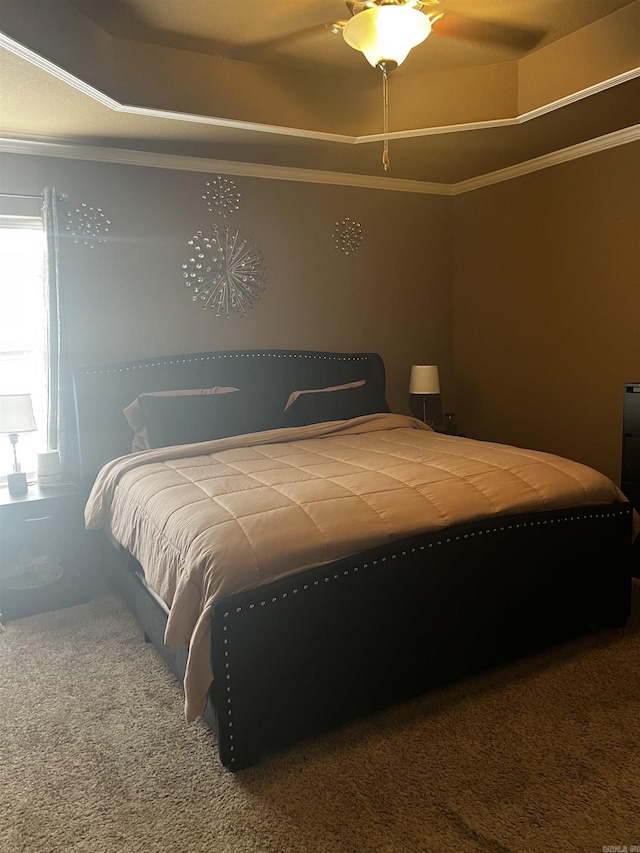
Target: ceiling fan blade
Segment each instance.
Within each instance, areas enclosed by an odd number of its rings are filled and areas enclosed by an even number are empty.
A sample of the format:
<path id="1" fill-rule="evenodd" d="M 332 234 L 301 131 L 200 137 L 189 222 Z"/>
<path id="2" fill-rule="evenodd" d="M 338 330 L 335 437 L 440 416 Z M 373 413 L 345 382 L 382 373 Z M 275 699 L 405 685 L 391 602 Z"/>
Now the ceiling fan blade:
<path id="1" fill-rule="evenodd" d="M 280 48 L 285 48 L 305 39 L 333 32 L 336 25 L 335 21 L 312 25 L 262 41 L 238 45 L 218 43 L 214 45 L 214 51 L 221 56 L 230 59 L 251 62 L 258 62 L 263 59 L 268 59 Z"/>
<path id="2" fill-rule="evenodd" d="M 434 24 L 433 33 L 439 35 L 472 41 L 494 46 L 511 48 L 522 51 L 529 51 L 538 46 L 546 34 L 547 30 L 534 27 L 521 27 L 499 22 L 468 17 L 454 12 L 446 11 L 443 17 Z"/>
<path id="3" fill-rule="evenodd" d="M 258 62 L 269 59 L 278 48 L 315 35 L 329 31 L 335 25 L 334 21 L 312 25 L 277 37 L 252 43 L 240 44 L 214 39 L 194 33 L 186 33 L 158 28 L 149 17 L 144 15 L 128 0 L 68 0 L 69 4 L 88 17 L 112 35 L 133 40 L 148 41 L 191 52 L 216 55 L 222 58 L 251 62 Z"/>

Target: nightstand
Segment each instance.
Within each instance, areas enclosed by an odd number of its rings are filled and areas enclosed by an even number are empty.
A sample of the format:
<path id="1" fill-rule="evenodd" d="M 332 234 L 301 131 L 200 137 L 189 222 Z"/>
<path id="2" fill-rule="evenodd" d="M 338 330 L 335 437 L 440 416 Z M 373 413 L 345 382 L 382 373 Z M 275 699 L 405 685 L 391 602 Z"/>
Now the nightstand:
<path id="1" fill-rule="evenodd" d="M 90 597 L 89 573 L 87 564 L 88 554 L 83 516 L 83 499 L 80 487 L 73 483 L 41 488 L 37 485 L 30 485 L 27 494 L 22 496 L 11 496 L 6 488 L 0 488 L 0 621 L 13 619 L 70 606 L 87 601 Z"/>

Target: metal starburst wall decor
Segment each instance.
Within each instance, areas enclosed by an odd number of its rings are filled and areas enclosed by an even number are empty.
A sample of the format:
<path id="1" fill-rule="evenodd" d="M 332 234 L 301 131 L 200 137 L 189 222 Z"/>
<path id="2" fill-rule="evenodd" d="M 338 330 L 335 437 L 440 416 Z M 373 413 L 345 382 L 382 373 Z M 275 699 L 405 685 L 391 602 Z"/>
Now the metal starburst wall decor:
<path id="1" fill-rule="evenodd" d="M 248 238 L 242 237 L 237 228 L 231 233 L 226 225 L 221 231 L 213 224 L 211 238 L 199 231 L 187 242 L 193 253 L 187 262 L 182 264 L 183 276 L 186 286 L 192 289 L 192 301 L 201 303 L 201 307 L 215 311 L 216 316 L 229 318 L 232 310 L 244 317 L 263 293 L 266 282 L 266 271 L 260 251 L 255 249 Z"/>
<path id="2" fill-rule="evenodd" d="M 237 190 L 234 181 L 219 175 L 206 182 L 206 190 L 202 197 L 205 201 L 210 212 L 225 217 L 229 214 L 233 213 L 239 209 L 240 194 Z"/>
<path id="3" fill-rule="evenodd" d="M 343 251 L 346 255 L 358 250 L 362 239 L 362 228 L 360 223 L 354 221 L 349 218 L 346 218 L 341 221 L 336 223 L 334 234 L 334 241 L 336 249 Z"/>
<path id="4" fill-rule="evenodd" d="M 95 208 L 82 202 L 80 207 L 72 211 L 68 211 L 66 229 L 73 238 L 75 243 L 82 242 L 92 249 L 96 244 L 106 242 L 109 229 L 111 223 L 101 208 Z"/>

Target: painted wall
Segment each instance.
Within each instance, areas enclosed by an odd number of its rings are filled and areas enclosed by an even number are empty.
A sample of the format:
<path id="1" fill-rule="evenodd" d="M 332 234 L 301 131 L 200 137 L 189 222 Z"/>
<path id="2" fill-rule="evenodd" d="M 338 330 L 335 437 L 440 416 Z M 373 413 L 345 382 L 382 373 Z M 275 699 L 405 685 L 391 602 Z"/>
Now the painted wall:
<path id="1" fill-rule="evenodd" d="M 587 463 L 619 482 L 621 444 L 623 383 L 640 380 L 640 145 L 634 143 L 456 197 L 454 208 L 454 342 L 457 407 L 460 427 L 474 437 L 542 449 Z"/>
<path id="2" fill-rule="evenodd" d="M 76 206 L 82 202 L 101 207 L 112 223 L 108 242 L 92 249 L 63 237 L 60 266 L 65 288 L 70 351 L 73 364 L 79 366 L 176 353 L 235 348 L 298 348 L 380 352 L 387 366 L 387 394 L 392 410 L 408 412 L 408 377 L 412 363 L 439 363 L 444 387 L 452 387 L 452 323 L 450 222 L 451 198 L 246 178 L 234 179 L 241 196 L 240 211 L 227 219 L 262 250 L 269 280 L 263 298 L 247 317 L 219 318 L 193 303 L 183 282 L 181 264 L 191 256 L 187 241 L 199 230 L 207 231 L 213 219 L 201 197 L 207 175 L 196 173 L 20 155 L 3 155 L 0 162 L 0 192 L 38 193 L 46 184 L 68 193 Z M 347 256 L 334 248 L 334 223 L 347 217 L 362 224 L 363 238 L 360 250 Z"/>
<path id="3" fill-rule="evenodd" d="M 60 262 L 66 290 L 71 357 L 76 366 L 209 349 L 280 347 L 379 351 L 387 364 L 389 402 L 394 410 L 408 412 L 408 380 L 411 363 L 439 363 L 445 410 L 456 410 L 460 429 L 470 436 L 540 449 L 578 459 L 619 480 L 623 383 L 640 380 L 640 171 L 635 143 L 452 198 L 244 178 L 236 178 L 242 209 L 231 220 L 263 251 L 269 282 L 263 299 L 246 318 L 219 319 L 192 303 L 182 279 L 181 264 L 189 258 L 187 239 L 213 221 L 202 198 L 205 174 L 6 154 L 0 159 L 0 192 L 38 192 L 47 184 L 69 193 L 74 202 L 100 205 L 112 221 L 109 242 L 92 250 L 63 238 Z M 348 256 L 333 248 L 334 222 L 345 217 L 361 222 L 364 236 L 360 250 Z"/>

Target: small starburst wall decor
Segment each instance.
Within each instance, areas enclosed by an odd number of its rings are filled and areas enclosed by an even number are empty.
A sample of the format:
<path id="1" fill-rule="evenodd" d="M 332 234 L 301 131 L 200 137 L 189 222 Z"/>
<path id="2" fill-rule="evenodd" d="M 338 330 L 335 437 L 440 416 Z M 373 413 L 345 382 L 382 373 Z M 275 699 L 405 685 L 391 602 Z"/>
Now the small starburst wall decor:
<path id="1" fill-rule="evenodd" d="M 210 212 L 216 214 L 216 213 L 224 218 L 228 215 L 233 213 L 239 209 L 240 194 L 237 190 L 234 181 L 219 175 L 205 182 L 206 190 L 202 197 L 205 201 Z"/>
<path id="2" fill-rule="evenodd" d="M 106 242 L 111 221 L 107 219 L 102 209 L 82 203 L 80 207 L 67 212 L 67 223 L 65 227 L 73 238 L 75 243 L 81 242 L 93 249 L 96 244 Z"/>
<path id="3" fill-rule="evenodd" d="M 363 237 L 361 224 L 348 218 L 346 218 L 336 223 L 334 234 L 334 241 L 336 249 L 343 251 L 347 255 L 358 250 Z"/>
<path id="4" fill-rule="evenodd" d="M 192 256 L 182 266 L 185 285 L 192 290 L 192 301 L 201 303 L 202 308 L 214 310 L 216 317 L 225 316 L 228 320 L 233 310 L 244 317 L 261 296 L 266 284 L 266 271 L 261 252 L 254 248 L 250 240 L 241 236 L 238 228 L 231 234 L 227 225 L 221 230 L 214 223 L 211 238 L 199 231 L 187 242 L 192 249 Z"/>

